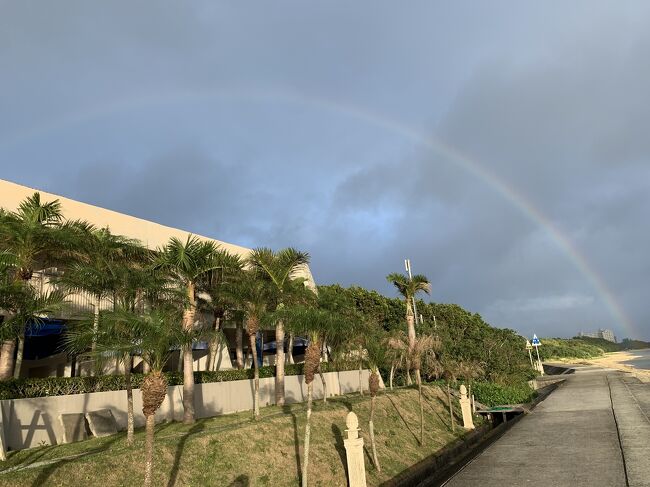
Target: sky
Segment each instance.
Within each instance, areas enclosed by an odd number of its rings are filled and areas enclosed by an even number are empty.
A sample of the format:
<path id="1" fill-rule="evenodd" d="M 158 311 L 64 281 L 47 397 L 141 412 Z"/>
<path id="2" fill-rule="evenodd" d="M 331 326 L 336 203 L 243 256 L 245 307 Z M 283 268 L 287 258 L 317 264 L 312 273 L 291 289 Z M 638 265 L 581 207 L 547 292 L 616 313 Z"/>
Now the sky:
<path id="1" fill-rule="evenodd" d="M 459 304 L 496 326 L 512 328 L 527 336 L 569 336 L 602 328 L 612 328 L 618 337 L 650 338 L 650 258 L 650 190 L 650 3 L 643 1 L 414 1 L 240 2 L 115 1 L 111 2 L 0 0 L 0 178 L 244 246 L 293 247 L 310 252 L 312 273 L 319 284 L 359 285 L 396 296 L 385 275 L 404 270 L 404 258 L 410 258 L 413 271 L 431 279 L 431 301 Z"/>

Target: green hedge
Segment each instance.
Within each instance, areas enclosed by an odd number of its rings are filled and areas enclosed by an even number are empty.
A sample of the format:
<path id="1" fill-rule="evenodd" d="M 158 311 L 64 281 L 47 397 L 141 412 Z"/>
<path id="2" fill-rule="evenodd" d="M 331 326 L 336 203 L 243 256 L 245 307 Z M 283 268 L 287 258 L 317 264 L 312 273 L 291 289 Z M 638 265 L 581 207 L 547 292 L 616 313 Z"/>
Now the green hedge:
<path id="1" fill-rule="evenodd" d="M 476 382 L 472 384 L 472 392 L 478 402 L 490 407 L 499 405 L 514 404 L 520 404 L 532 401 L 536 395 L 535 391 L 526 383 L 515 385 L 504 386 L 488 382 Z"/>
<path id="2" fill-rule="evenodd" d="M 126 389 L 125 375 L 103 375 L 94 377 L 61 377 L 16 379 L 0 382 L 0 400 L 29 398 L 122 390 Z M 233 369 L 231 370 L 194 372 L 195 383 L 207 383 L 233 381 L 253 378 L 254 373 L 253 369 Z M 340 363 L 337 368 L 334 364 L 323 362 L 320 367 L 323 372 L 354 369 L 356 367 Z M 167 372 L 166 377 L 170 386 L 183 384 L 183 376 L 181 372 Z M 286 364 L 285 369 L 285 375 L 301 375 L 303 371 L 303 364 Z M 269 378 L 275 376 L 275 366 L 264 366 L 259 369 L 260 378 Z M 131 374 L 132 388 L 139 388 L 144 376 L 140 374 Z"/>

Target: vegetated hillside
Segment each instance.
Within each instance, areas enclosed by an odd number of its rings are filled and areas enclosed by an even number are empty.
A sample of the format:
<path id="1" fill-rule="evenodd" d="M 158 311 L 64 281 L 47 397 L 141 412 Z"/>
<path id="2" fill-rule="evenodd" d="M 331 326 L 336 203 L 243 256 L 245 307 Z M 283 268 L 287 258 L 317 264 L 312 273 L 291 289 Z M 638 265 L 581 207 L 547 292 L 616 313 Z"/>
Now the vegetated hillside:
<path id="1" fill-rule="evenodd" d="M 298 486 L 302 459 L 306 412 L 304 404 L 293 404 L 280 408 L 275 406 L 262 408 L 262 418 L 258 421 L 251 420 L 249 412 L 199 420 L 193 425 L 167 423 L 157 426 L 153 485 L 245 487 L 270 486 Z M 446 392 L 436 385 L 424 385 L 424 446 L 419 445 L 419 411 L 418 390 L 410 388 L 378 394 L 374 423 L 378 455 L 382 470 L 380 474 L 373 466 L 369 454 L 365 456 L 368 486 L 377 486 L 453 441 L 465 432 L 460 426 L 460 405 L 455 401 L 455 433 L 451 429 Z M 100 484 L 104 487 L 142 485 L 144 450 L 144 433 L 138 430 L 134 447 L 127 447 L 124 433 L 112 436 L 64 445 L 43 447 L 11 453 L 0 469 L 66 457 L 66 461 L 0 474 L 0 486 L 52 485 L 56 486 Z M 371 396 L 356 394 L 329 399 L 327 404 L 316 401 L 311 419 L 312 429 L 309 462 L 309 486 L 347 486 L 343 440 L 346 435 L 346 417 L 350 409 L 357 414 L 365 447 L 370 452 L 368 429 Z M 84 453 L 91 453 L 82 457 L 72 457 Z"/>
<path id="2" fill-rule="evenodd" d="M 581 337 L 576 337 L 571 339 L 555 338 L 541 338 L 542 345 L 539 349 L 540 355 L 543 360 L 562 358 L 580 358 L 587 359 L 601 356 L 606 352 L 614 352 L 632 349 L 650 348 L 650 343 L 637 340 L 631 340 L 627 339 L 620 343 L 614 343 L 601 338 Z"/>
<path id="3" fill-rule="evenodd" d="M 531 368 L 525 348 L 525 339 L 513 330 L 493 327 L 486 323 L 479 314 L 469 312 L 455 304 L 426 303 L 421 300 L 417 300 L 417 312 L 423 316 L 424 323 L 416 326 L 417 335 L 428 334 L 440 337 L 442 344 L 442 349 L 437 356 L 440 366 L 438 373 L 431 373 L 426 378 L 430 380 L 442 375 L 448 378 L 463 378 L 470 373 L 474 374 L 474 379 L 491 381 L 500 384 L 521 384 L 537 375 Z M 319 286 L 320 288 L 344 294 L 353 302 L 360 313 L 380 324 L 388 332 L 395 330 L 406 330 L 405 317 L 405 305 L 402 299 L 386 297 L 376 292 L 357 287 L 344 288 L 337 285 Z"/>
<path id="4" fill-rule="evenodd" d="M 597 347 L 603 350 L 603 352 L 614 352 L 624 350 L 620 343 L 611 342 L 602 338 L 582 337 L 574 337 L 574 339 L 578 340 Z"/>
<path id="5" fill-rule="evenodd" d="M 539 354 L 542 360 L 565 358 L 575 358 L 586 359 L 598 357 L 604 355 L 604 350 L 598 346 L 581 339 L 545 338 L 541 338 L 541 345 L 539 348 Z"/>
<path id="6" fill-rule="evenodd" d="M 650 342 L 625 338 L 619 345 L 621 346 L 621 350 L 625 350 L 642 349 L 650 348 Z"/>

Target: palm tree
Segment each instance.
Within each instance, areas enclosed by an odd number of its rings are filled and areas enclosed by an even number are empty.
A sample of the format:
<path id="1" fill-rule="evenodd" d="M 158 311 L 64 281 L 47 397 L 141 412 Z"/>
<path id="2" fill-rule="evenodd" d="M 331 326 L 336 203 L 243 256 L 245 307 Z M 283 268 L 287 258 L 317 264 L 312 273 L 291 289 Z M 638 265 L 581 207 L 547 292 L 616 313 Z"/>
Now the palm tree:
<path id="1" fill-rule="evenodd" d="M 182 320 L 184 329 L 189 332 L 194 329 L 197 304 L 197 285 L 204 274 L 219 266 L 218 253 L 218 248 L 213 242 L 203 241 L 189 234 L 185 243 L 173 236 L 166 245 L 158 250 L 159 254 L 155 260 L 154 268 L 166 271 L 174 282 L 186 292 L 187 304 L 184 310 Z M 184 424 L 193 423 L 195 419 L 194 396 L 194 378 L 192 344 L 184 345 L 182 350 L 183 362 L 183 390 Z"/>
<path id="2" fill-rule="evenodd" d="M 0 252 L 0 309 L 4 309 L 6 314 L 0 321 L 0 338 L 4 344 L 14 344 L 17 336 L 19 340 L 13 375 L 17 379 L 20 375 L 24 346 L 24 334 L 28 326 L 37 327 L 41 324 L 44 317 L 60 310 L 63 306 L 65 297 L 62 292 L 56 290 L 38 294 L 33 287 L 15 279 L 16 267 L 18 261 L 15 256 L 7 252 Z M 13 365 L 11 361 L 4 361 L 0 364 L 4 367 L 0 372 L 4 377 L 9 378 L 12 374 L 11 366 Z M 13 359 L 14 347 L 3 347 L 2 353 L 11 353 Z"/>
<path id="3" fill-rule="evenodd" d="M 252 365 L 254 369 L 254 418 L 259 420 L 259 364 L 256 351 L 256 337 L 260 329 L 260 324 L 265 316 L 270 299 L 270 293 L 268 282 L 257 278 L 255 271 L 244 271 L 237 280 L 229 285 L 226 291 L 230 298 L 239 302 L 244 311 L 244 316 L 249 342 L 249 347 L 253 356 Z"/>
<path id="4" fill-rule="evenodd" d="M 260 275 L 270 282 L 276 294 L 277 308 L 283 308 L 286 300 L 290 298 L 291 290 L 296 288 L 292 281 L 296 281 L 296 273 L 309 263 L 309 255 L 292 248 L 287 248 L 277 252 L 267 248 L 259 248 L 253 250 L 247 261 L 251 269 L 258 271 Z M 284 351 L 285 333 L 283 319 L 278 319 L 275 325 L 276 359 L 275 394 L 276 405 L 283 406 L 285 401 L 284 394 L 284 373 L 285 357 Z"/>
<path id="5" fill-rule="evenodd" d="M 307 412 L 304 442 L 302 473 L 302 487 L 307 486 L 311 430 L 311 418 L 313 402 L 313 382 L 315 374 L 320 369 L 322 338 L 327 331 L 333 328 L 332 322 L 342 319 L 341 317 L 323 310 L 311 307 L 299 306 L 280 309 L 276 313 L 276 318 L 285 321 L 290 331 L 309 337 L 309 344 L 305 353 L 304 374 L 307 391 Z"/>
<path id="6" fill-rule="evenodd" d="M 124 285 L 124 279 L 129 266 L 135 265 L 138 259 L 142 262 L 147 251 L 135 240 L 112 234 L 108 228 L 97 229 L 89 228 L 80 234 L 82 241 L 80 247 L 81 252 L 73 262 L 66 266 L 65 272 L 54 280 L 70 293 L 79 292 L 89 294 L 93 299 L 94 328 L 96 334 L 99 326 L 101 304 L 104 299 L 112 300 L 115 306 L 119 291 L 125 292 L 120 287 Z M 94 369 L 91 374 L 100 372 L 96 363 Z"/>
<path id="7" fill-rule="evenodd" d="M 215 256 L 219 266 L 203 274 L 201 287 L 209 299 L 201 299 L 201 307 L 213 315 L 212 330 L 216 332 L 221 332 L 224 318 L 229 310 L 233 310 L 234 304 L 232 297 L 227 291 L 226 287 L 237 280 L 244 264 L 239 257 L 219 248 Z M 221 343 L 221 333 L 215 333 L 215 337 L 210 341 L 209 348 L 207 370 L 218 370 L 217 359 Z"/>
<path id="8" fill-rule="evenodd" d="M 374 416 L 376 405 L 376 396 L 379 389 L 380 378 L 379 373 L 379 368 L 386 362 L 386 349 L 384 345 L 385 340 L 383 340 L 379 337 L 369 336 L 366 342 L 366 356 L 368 365 L 371 372 L 369 379 L 368 389 L 371 397 L 371 408 L 369 424 L 369 431 L 373 457 L 373 462 L 380 473 L 381 469 L 377 453 L 374 431 Z"/>
<path id="9" fill-rule="evenodd" d="M 103 318 L 104 325 L 99 329 L 99 333 L 95 334 L 91 326 L 79 327 L 69 333 L 66 340 L 69 349 L 82 350 L 95 340 L 95 352 L 91 351 L 88 355 L 96 359 L 110 355 L 123 356 L 127 354 L 140 353 L 151 370 L 145 377 L 141 386 L 144 416 L 146 420 L 145 427 L 145 462 L 144 487 L 152 486 L 154 433 L 155 422 L 154 415 L 164 400 L 167 393 L 167 380 L 162 371 L 172 352 L 178 346 L 189 346 L 197 337 L 195 333 L 185 329 L 178 307 L 161 305 L 142 313 L 121 309 L 106 312 Z M 121 332 L 125 329 L 130 329 L 130 334 L 126 335 Z"/>
<path id="10" fill-rule="evenodd" d="M 61 206 L 58 200 L 45 203 L 41 201 L 40 193 L 36 192 L 21 203 L 15 212 L 0 211 L 0 250 L 12 255 L 13 263 L 12 269 L 14 273 L 13 279 L 22 286 L 27 287 L 36 267 L 52 260 L 57 247 L 57 236 L 53 230 L 61 225 L 62 219 Z M 24 345 L 24 330 L 18 330 L 16 337 L 11 337 L 3 342 L 0 358 L 0 379 L 6 379 L 12 376 L 18 377 L 20 373 L 20 365 L 14 361 L 17 338 L 19 351 Z"/>
<path id="11" fill-rule="evenodd" d="M 431 285 L 425 275 L 416 275 L 411 278 L 400 273 L 392 273 L 387 276 L 387 280 L 393 284 L 404 298 L 406 307 L 406 318 L 409 346 L 409 350 L 412 352 L 415 342 L 416 335 L 415 328 L 415 316 L 413 306 L 414 300 L 418 292 L 430 293 Z M 410 385 L 410 375 L 407 368 L 407 380 Z"/>
<path id="12" fill-rule="evenodd" d="M 410 351 L 410 361 L 416 372 L 416 376 L 419 396 L 420 416 L 420 445 L 423 445 L 424 437 L 424 416 L 422 392 L 422 384 L 420 370 L 422 366 L 423 357 L 438 350 L 440 345 L 439 339 L 430 335 L 425 335 L 417 338 L 413 347 Z"/>
<path id="13" fill-rule="evenodd" d="M 387 356 L 391 365 L 389 376 L 389 386 L 392 391 L 393 389 L 393 382 L 395 371 L 401 369 L 408 360 L 407 354 L 408 350 L 408 346 L 406 334 L 403 330 L 394 330 L 385 340 L 385 345 L 387 352 Z"/>

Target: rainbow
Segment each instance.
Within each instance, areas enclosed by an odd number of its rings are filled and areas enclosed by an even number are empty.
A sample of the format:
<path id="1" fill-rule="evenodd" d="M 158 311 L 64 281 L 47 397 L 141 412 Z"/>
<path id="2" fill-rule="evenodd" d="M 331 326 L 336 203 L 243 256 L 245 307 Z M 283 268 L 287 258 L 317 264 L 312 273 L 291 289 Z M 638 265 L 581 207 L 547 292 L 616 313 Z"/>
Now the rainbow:
<path id="1" fill-rule="evenodd" d="M 203 92 L 175 92 L 122 100 L 121 102 L 96 106 L 92 110 L 66 117 L 50 124 L 44 124 L 23 132 L 15 133 L 10 138 L 0 139 L 0 147 L 22 143 L 44 134 L 60 130 L 96 119 L 129 110 L 170 104 L 212 101 L 278 102 L 304 105 L 340 114 L 384 129 L 401 136 L 441 156 L 490 187 L 523 213 L 531 221 L 543 228 L 579 271 L 587 280 L 600 297 L 614 319 L 630 336 L 636 336 L 636 328 L 604 280 L 572 242 L 546 215 L 521 193 L 477 161 L 462 152 L 459 148 L 452 146 L 437 138 L 422 133 L 412 127 L 392 119 L 351 104 L 342 103 L 324 98 L 284 92 L 259 92 L 230 90 L 222 92 L 213 91 Z"/>

